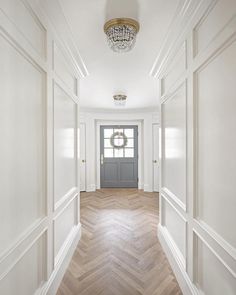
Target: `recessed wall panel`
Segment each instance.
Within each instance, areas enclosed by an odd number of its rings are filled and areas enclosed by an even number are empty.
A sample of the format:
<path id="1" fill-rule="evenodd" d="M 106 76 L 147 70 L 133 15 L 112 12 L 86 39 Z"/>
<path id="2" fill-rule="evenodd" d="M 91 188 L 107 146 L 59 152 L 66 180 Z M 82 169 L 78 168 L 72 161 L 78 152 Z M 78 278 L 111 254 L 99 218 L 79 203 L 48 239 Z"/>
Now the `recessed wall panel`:
<path id="1" fill-rule="evenodd" d="M 12 268 L 0 282 L 0 294 L 4 294 L 31 295 L 35 293 L 42 285 L 46 278 L 45 274 L 46 272 L 46 255 L 45 251 L 46 247 L 45 240 L 45 234 L 43 234 L 26 252 L 19 260 L 20 261 L 13 262 Z"/>
<path id="2" fill-rule="evenodd" d="M 235 0 L 220 0 L 222 1 L 217 1 L 217 4 L 211 7 L 208 12 L 204 15 L 202 20 L 200 22 L 195 29 L 195 46 L 196 44 L 195 52 L 197 53 L 203 50 L 209 45 L 216 35 L 220 32 L 230 19 L 234 16 L 236 8 L 236 4 Z"/>
<path id="3" fill-rule="evenodd" d="M 163 142 L 162 161 L 162 169 L 163 173 L 162 178 L 162 187 L 165 187 L 172 193 L 184 204 L 186 203 L 186 95 L 185 84 L 183 84 L 171 97 L 162 104 L 162 138 Z"/>
<path id="4" fill-rule="evenodd" d="M 74 101 L 56 84 L 54 84 L 54 199 L 55 203 L 65 196 L 71 189 L 77 186 L 76 175 L 76 152 L 75 148 L 76 144 L 76 105 Z"/>
<path id="5" fill-rule="evenodd" d="M 123 181 L 130 181 L 135 180 L 135 173 L 136 175 L 135 170 L 134 163 L 132 162 L 120 162 L 120 180 Z"/>
<path id="6" fill-rule="evenodd" d="M 57 216 L 54 222 L 54 231 L 55 243 L 54 247 L 55 251 L 55 258 L 66 240 L 71 231 L 75 224 L 75 214 L 77 209 L 76 206 L 76 199 L 74 199 L 64 210 L 61 214 Z"/>
<path id="7" fill-rule="evenodd" d="M 118 179 L 118 165 L 115 161 L 114 163 L 105 163 L 104 166 L 104 180 L 107 181 L 113 181 Z"/>
<path id="8" fill-rule="evenodd" d="M 162 205 L 163 213 L 163 224 L 167 229 L 170 235 L 174 241 L 178 248 L 185 260 L 186 252 L 185 246 L 186 236 L 186 225 L 184 220 L 179 214 L 169 203 L 166 199 L 162 197 L 163 207 Z"/>
<path id="9" fill-rule="evenodd" d="M 196 249 L 197 253 L 195 253 L 195 280 L 198 287 L 206 294 L 222 295 L 223 294 L 231 295 L 235 295 L 236 287 L 236 279 L 231 272 L 217 257 L 208 247 L 202 240 L 195 235 L 196 245 Z"/>
<path id="10" fill-rule="evenodd" d="M 197 141 L 198 150 L 197 155 L 197 175 L 198 183 L 197 188 L 198 218 L 202 220 L 234 247 L 236 247 L 236 236 L 234 231 L 232 231 L 232 227 L 236 222 L 236 188 L 235 184 L 236 166 L 236 159 L 235 155 L 236 147 L 236 134 L 235 130 L 236 122 L 235 110 L 236 110 L 235 88 L 236 66 L 235 51 L 236 53 L 236 42 L 234 42 L 224 49 L 212 60 L 207 63 L 196 75 L 197 93 L 197 102 L 198 106 L 197 115 L 198 126 Z"/>
<path id="11" fill-rule="evenodd" d="M 0 105 L 0 132 L 1 136 L 0 155 L 0 166 L 1 198 L 0 214 L 1 218 L 0 227 L 0 254 L 14 244 L 28 228 L 45 214 L 45 174 L 44 137 L 43 133 L 45 128 L 43 118 L 45 114 L 45 73 L 43 72 L 20 52 L 15 49 L 1 34 L 0 37 L 0 90 L 1 94 Z"/>
<path id="12" fill-rule="evenodd" d="M 41 57 L 45 57 L 46 37 L 46 32 L 37 18 L 33 12 L 29 7 L 25 5 L 23 1 L 15 0 L 1 0 L 1 7 L 6 15 L 17 28 L 24 36 L 31 45 L 37 52 Z"/>

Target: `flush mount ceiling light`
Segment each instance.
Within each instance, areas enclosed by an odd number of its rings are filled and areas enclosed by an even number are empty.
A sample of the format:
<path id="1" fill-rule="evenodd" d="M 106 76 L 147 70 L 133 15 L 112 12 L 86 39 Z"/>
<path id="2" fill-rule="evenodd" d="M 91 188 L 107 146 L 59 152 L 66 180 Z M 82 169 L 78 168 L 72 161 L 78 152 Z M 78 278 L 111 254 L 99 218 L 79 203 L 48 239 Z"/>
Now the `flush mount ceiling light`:
<path id="1" fill-rule="evenodd" d="M 124 95 L 118 94 L 120 95 L 114 95 L 113 97 L 115 105 L 120 106 L 125 106 L 127 97 L 128 96 Z"/>
<path id="2" fill-rule="evenodd" d="M 104 27 L 104 31 L 107 36 L 108 44 L 111 49 L 115 52 L 125 52 L 129 51 L 134 47 L 136 39 L 136 36 L 139 30 L 139 24 L 136 20 L 128 18 L 116 18 L 110 20 L 105 23 Z"/>

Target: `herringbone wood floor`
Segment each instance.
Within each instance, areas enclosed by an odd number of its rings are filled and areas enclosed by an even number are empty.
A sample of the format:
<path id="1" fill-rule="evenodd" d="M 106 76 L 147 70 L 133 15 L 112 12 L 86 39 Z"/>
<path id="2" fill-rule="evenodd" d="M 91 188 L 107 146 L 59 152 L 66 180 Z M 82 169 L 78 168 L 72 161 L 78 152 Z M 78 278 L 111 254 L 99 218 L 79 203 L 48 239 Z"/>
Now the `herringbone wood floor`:
<path id="1" fill-rule="evenodd" d="M 145 193 L 142 191 L 134 189 L 104 189 L 91 193 L 81 193 L 81 211 L 82 237 L 78 245 L 71 262 L 58 291 L 56 295 L 149 295 L 178 295 L 182 294 L 168 262 L 157 238 L 158 210 L 158 193 Z"/>

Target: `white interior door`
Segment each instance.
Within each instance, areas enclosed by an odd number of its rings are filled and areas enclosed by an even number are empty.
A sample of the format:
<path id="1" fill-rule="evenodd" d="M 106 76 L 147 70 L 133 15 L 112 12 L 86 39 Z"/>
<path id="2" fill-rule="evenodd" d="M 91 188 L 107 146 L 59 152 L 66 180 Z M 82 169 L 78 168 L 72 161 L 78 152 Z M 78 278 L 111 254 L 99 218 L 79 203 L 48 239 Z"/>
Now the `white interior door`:
<path id="1" fill-rule="evenodd" d="M 159 156 L 159 125 L 155 124 L 153 124 L 153 190 L 156 192 L 160 191 L 159 190 L 159 160 L 158 162 Z"/>
<path id="2" fill-rule="evenodd" d="M 86 127 L 84 123 L 81 123 L 80 126 L 80 191 L 85 191 L 86 189 Z"/>

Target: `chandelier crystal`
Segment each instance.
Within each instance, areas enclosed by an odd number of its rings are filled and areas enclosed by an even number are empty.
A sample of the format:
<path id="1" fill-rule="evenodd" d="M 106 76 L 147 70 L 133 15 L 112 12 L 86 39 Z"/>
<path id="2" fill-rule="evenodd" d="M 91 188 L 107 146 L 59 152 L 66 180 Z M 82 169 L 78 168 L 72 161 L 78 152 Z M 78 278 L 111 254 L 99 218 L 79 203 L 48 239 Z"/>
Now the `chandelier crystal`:
<path id="1" fill-rule="evenodd" d="M 118 94 L 113 96 L 114 102 L 116 106 L 125 106 L 126 102 L 127 96 L 122 94 Z"/>
<path id="2" fill-rule="evenodd" d="M 115 52 L 128 52 L 134 47 L 136 39 L 136 36 L 139 30 L 139 23 L 135 20 L 128 18 L 118 18 L 110 20 L 104 24 L 104 32 L 106 33 L 109 47 Z"/>

